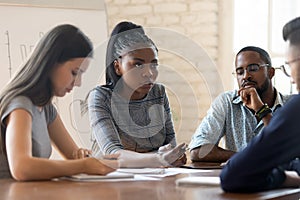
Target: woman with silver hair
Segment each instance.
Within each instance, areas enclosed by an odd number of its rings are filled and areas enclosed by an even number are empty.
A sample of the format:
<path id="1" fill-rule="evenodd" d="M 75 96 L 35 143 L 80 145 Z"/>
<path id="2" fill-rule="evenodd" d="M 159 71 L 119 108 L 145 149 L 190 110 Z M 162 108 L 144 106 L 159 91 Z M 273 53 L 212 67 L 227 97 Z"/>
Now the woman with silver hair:
<path id="1" fill-rule="evenodd" d="M 185 150 L 187 146 L 183 143 L 177 146 L 176 145 L 175 133 L 167 95 L 163 85 L 156 83 L 158 72 L 158 50 L 154 43 L 145 33 L 141 26 L 128 22 L 121 22 L 113 30 L 107 47 L 106 62 L 106 84 L 95 88 L 89 93 L 88 106 L 90 119 L 90 123 L 94 140 L 92 149 L 95 157 L 99 156 L 103 154 L 108 154 L 119 153 L 120 167 L 150 167 L 173 166 L 180 166 L 186 164 Z"/>

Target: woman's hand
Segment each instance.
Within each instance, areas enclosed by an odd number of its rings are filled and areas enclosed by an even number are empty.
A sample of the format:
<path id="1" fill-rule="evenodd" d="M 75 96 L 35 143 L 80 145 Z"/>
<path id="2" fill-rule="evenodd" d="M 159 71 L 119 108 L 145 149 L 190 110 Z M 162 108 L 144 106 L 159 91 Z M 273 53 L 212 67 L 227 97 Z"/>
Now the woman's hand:
<path id="1" fill-rule="evenodd" d="M 101 158 L 97 158 L 93 157 L 86 158 L 85 157 L 86 161 L 85 165 L 86 171 L 85 173 L 90 174 L 94 174 L 105 175 L 116 170 L 116 169 L 120 167 L 120 164 L 118 158 L 119 158 L 119 154 L 112 154 L 110 155 L 106 155 Z"/>
<path id="2" fill-rule="evenodd" d="M 93 175 L 97 174 L 100 175 L 105 175 L 116 170 L 119 166 L 119 164 L 118 160 L 104 160 L 106 159 L 101 160 L 96 158 L 90 157 L 89 158 L 85 158 L 84 173 Z"/>
<path id="3" fill-rule="evenodd" d="M 158 152 L 160 156 L 162 165 L 165 166 L 180 166 L 185 164 L 186 162 L 186 157 L 185 152 L 187 147 L 188 146 L 184 143 L 181 144 L 176 146 L 177 147 L 172 148 L 170 144 L 163 146 L 159 148 Z"/>
<path id="4" fill-rule="evenodd" d="M 91 154 L 91 150 L 80 148 L 78 149 L 74 151 L 73 150 L 72 156 L 73 154 L 73 159 L 81 159 L 87 157 L 89 157 Z"/>

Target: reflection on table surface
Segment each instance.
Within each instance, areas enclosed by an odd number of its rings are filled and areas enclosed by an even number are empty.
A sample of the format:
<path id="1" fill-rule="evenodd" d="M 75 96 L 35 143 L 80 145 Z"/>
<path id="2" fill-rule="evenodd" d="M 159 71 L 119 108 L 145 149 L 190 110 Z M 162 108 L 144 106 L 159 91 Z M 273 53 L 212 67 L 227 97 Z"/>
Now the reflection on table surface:
<path id="1" fill-rule="evenodd" d="M 189 176 L 210 176 L 213 174 L 217 176 L 220 172 L 220 170 L 211 170 L 207 171 L 203 170 L 203 172 L 188 174 L 180 174 L 175 176 L 167 177 L 158 180 L 146 181 L 128 181 L 106 182 L 75 182 L 62 180 L 48 181 L 24 182 L 18 182 L 8 179 L 4 179 L 0 180 L 0 199 L 12 200 L 17 199 L 43 200 L 54 199 L 72 200 L 77 199 L 97 199 L 120 200 L 170 200 L 197 200 L 201 199 L 205 200 L 210 199 L 216 200 L 231 199 L 299 199 L 300 195 L 300 189 L 293 189 L 274 191 L 269 191 L 264 193 L 248 194 L 240 194 L 224 193 L 219 186 L 205 186 L 201 185 L 185 186 L 176 186 L 175 181 L 178 178 Z"/>

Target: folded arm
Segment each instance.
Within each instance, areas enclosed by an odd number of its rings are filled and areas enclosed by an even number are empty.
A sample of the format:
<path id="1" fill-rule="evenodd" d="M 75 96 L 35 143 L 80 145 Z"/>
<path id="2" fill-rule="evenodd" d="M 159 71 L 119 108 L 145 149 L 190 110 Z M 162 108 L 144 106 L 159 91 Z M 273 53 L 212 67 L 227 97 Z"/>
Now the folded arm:
<path id="1" fill-rule="evenodd" d="M 231 156 L 235 154 L 235 152 L 234 151 L 226 150 L 213 144 L 206 144 L 191 150 L 191 160 L 194 162 L 224 162 L 228 160 Z"/>

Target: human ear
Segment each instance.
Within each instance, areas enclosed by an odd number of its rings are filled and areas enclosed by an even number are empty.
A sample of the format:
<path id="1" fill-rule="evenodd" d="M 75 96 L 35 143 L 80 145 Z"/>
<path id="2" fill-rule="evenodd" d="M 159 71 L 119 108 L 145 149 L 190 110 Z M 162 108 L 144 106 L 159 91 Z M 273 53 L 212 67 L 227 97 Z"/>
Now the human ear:
<path id="1" fill-rule="evenodd" d="M 116 74 L 120 76 L 122 75 L 120 68 L 120 64 L 118 60 L 114 60 L 114 62 L 113 63 Z"/>
<path id="2" fill-rule="evenodd" d="M 271 80 L 274 76 L 275 74 L 275 69 L 272 67 L 271 66 L 268 70 L 268 76 Z"/>

